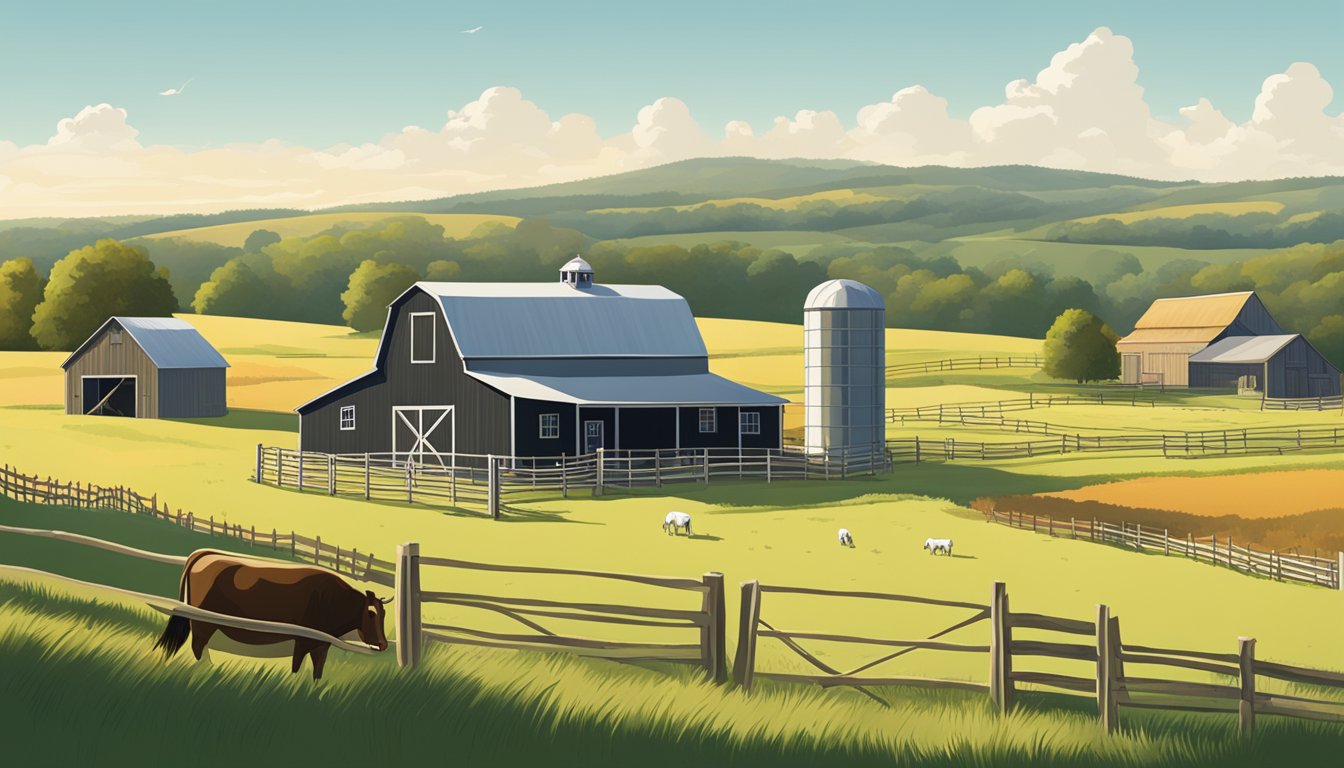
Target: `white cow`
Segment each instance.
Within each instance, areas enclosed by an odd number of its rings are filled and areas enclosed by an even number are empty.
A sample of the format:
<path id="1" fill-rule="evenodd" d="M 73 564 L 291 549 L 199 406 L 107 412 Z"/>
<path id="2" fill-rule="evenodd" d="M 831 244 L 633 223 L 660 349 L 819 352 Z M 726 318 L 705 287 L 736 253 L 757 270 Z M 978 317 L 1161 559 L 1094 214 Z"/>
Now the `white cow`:
<path id="1" fill-rule="evenodd" d="M 688 537 L 692 536 L 691 517 L 688 513 L 673 511 L 667 514 L 663 526 L 664 531 L 671 535 L 675 535 L 679 529 L 684 529 Z"/>
<path id="2" fill-rule="evenodd" d="M 952 555 L 953 541 L 949 539 L 927 538 L 924 544 L 923 548 L 929 551 L 931 555 L 936 554 L 941 551 L 950 556 Z"/>
<path id="3" fill-rule="evenodd" d="M 838 535 L 839 542 L 842 546 L 846 546 L 851 548 L 855 547 L 853 538 L 849 530 L 845 528 L 839 528 Z"/>

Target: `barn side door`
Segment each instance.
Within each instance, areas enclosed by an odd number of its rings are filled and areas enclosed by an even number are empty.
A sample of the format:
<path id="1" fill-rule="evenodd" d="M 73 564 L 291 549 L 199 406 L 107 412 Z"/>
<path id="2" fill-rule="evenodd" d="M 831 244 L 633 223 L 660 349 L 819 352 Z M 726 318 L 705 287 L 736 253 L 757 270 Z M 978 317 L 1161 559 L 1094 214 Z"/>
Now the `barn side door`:
<path id="1" fill-rule="evenodd" d="M 394 462 L 411 462 L 420 467 L 447 468 L 454 465 L 455 445 L 455 414 L 453 406 L 398 406 L 393 408 L 393 443 Z"/>

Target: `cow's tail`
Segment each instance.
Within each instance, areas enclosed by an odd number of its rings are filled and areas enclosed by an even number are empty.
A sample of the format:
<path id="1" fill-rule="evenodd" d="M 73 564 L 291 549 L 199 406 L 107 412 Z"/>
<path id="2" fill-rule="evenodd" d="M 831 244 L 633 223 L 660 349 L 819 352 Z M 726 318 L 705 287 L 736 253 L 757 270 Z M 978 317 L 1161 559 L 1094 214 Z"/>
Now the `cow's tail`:
<path id="1" fill-rule="evenodd" d="M 166 628 L 154 646 L 155 650 L 162 649 L 166 660 L 176 654 L 186 642 L 190 635 L 191 628 L 189 619 L 175 615 L 170 617 Z M 200 550 L 191 554 L 185 562 L 179 584 L 178 598 L 180 602 L 189 603 L 188 596 L 189 574 L 197 559 L 204 554 L 209 554 L 209 550 Z"/>

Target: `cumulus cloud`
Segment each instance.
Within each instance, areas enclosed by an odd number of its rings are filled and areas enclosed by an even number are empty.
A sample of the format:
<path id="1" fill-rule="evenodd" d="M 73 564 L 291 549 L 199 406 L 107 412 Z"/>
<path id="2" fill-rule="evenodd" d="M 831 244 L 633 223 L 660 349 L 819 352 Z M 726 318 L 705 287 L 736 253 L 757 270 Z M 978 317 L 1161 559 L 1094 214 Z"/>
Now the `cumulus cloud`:
<path id="1" fill-rule="evenodd" d="M 58 123 L 47 142 L 21 147 L 0 137 L 0 210 L 11 216 L 209 211 L 248 206 L 321 207 L 346 203 L 418 199 L 507 187 L 522 187 L 605 174 L 698 156 L 746 155 L 770 158 L 843 158 L 903 165 L 940 164 L 959 166 L 1023 163 L 1174 179 L 1227 180 L 1344 173 L 1344 115 L 1327 113 L 1334 91 L 1313 65 L 1299 62 L 1263 80 L 1250 119 L 1239 124 L 1196 93 L 1174 123 L 1154 118 L 1145 99 L 1132 40 L 1101 27 L 1051 58 L 1033 78 L 1008 81 L 1001 100 L 972 109 L 966 119 L 953 116 L 946 99 L 917 84 L 902 86 L 889 99 L 862 106 L 850 119 L 831 110 L 804 108 L 775 118 L 760 131 L 741 119 L 729 122 L 718 137 L 711 137 L 682 100 L 664 95 L 639 109 L 624 132 L 604 137 L 591 117 L 580 112 L 553 116 L 512 87 L 495 87 L 448 113 L 440 126 L 408 126 L 372 142 L 309 149 L 278 140 L 195 150 L 153 144 L 132 125 L 126 110 L 107 104 L 88 106 Z"/>

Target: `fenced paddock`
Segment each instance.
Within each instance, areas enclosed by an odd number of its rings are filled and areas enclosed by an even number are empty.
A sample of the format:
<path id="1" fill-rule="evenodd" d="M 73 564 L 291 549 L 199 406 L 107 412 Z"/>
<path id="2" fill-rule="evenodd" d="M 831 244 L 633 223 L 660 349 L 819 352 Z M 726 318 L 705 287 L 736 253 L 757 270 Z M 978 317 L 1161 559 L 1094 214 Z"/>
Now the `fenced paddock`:
<path id="1" fill-rule="evenodd" d="M 465 454 L 423 454 L 411 461 L 406 454 L 328 454 L 257 445 L 253 480 L 277 487 L 374 500 L 443 507 L 484 507 L 487 515 L 498 518 L 511 499 L 539 492 L 567 497 L 572 493 L 602 494 L 610 491 L 688 482 L 710 483 L 716 480 L 834 480 L 889 471 L 892 462 L 885 446 L 811 453 L 795 448 L 771 449 L 726 449 L 604 450 L 582 456 L 518 457 Z"/>
<path id="2" fill-rule="evenodd" d="M 1262 410 L 1309 411 L 1339 410 L 1344 409 L 1344 396 L 1323 397 L 1325 396 L 1311 398 L 1262 398 L 1261 405 Z"/>
<path id="3" fill-rule="evenodd" d="M 290 531 L 282 532 L 274 528 L 268 531 L 217 520 L 212 516 L 199 516 L 179 508 L 174 513 L 166 500 L 160 500 L 157 495 L 144 495 L 123 486 L 101 486 L 26 475 L 6 465 L 0 471 L 0 495 L 24 503 L 64 506 L 83 509 L 99 509 L 146 516 L 170 522 L 193 532 L 230 537 L 253 547 L 263 547 L 289 554 L 292 558 L 309 562 L 361 580 L 391 587 L 395 563 L 377 558 L 371 551 L 321 541 L 321 536 L 309 537 Z"/>
<path id="4" fill-rule="evenodd" d="M 854 687 L 881 701 L 863 686 L 906 685 L 986 692 L 999 713 L 1015 708 L 1020 690 L 1047 690 L 1095 699 L 1100 724 L 1110 733 L 1119 727 L 1121 708 L 1236 714 L 1242 734 L 1252 733 L 1257 713 L 1344 723 L 1344 673 L 1286 665 L 1255 658 L 1255 639 L 1239 638 L 1235 654 L 1125 644 L 1118 619 L 1106 605 L 1099 605 L 1094 619 L 1081 619 L 1010 610 L 1006 584 L 995 582 L 987 604 L 897 594 L 826 590 L 793 586 L 763 585 L 751 580 L 743 583 L 738 649 L 734 661 L 733 678 L 745 690 L 750 691 L 755 679 Z M 763 594 L 810 595 L 818 599 L 897 601 L 973 611 L 972 615 L 924 639 L 904 640 L 844 635 L 820 630 L 777 630 L 762 618 Z M 860 675 L 894 659 L 913 652 L 984 654 L 986 675 L 983 681 L 924 677 Z M 803 675 L 758 670 L 756 651 L 761 640 L 779 640 L 819 672 Z M 840 670 L 812 648 L 817 642 L 896 649 L 858 666 Z M 982 622 L 990 624 L 986 643 L 944 642 L 937 638 Z M 1033 660 L 1044 658 L 1074 666 L 1069 673 L 1032 669 Z M 1169 672 L 1128 673 L 1135 668 L 1161 667 Z M 1213 675 L 1215 683 L 1191 679 L 1192 672 Z M 1257 688 L 1257 678 L 1266 678 L 1275 691 Z"/>
<path id="5" fill-rule="evenodd" d="M 1195 537 L 1189 534 L 1173 536 L 1169 529 L 1146 528 L 1138 523 L 1111 523 L 1089 519 L 1064 519 L 992 509 L 981 511 L 990 522 L 1049 535 L 1117 545 L 1141 551 L 1181 556 L 1278 581 L 1293 582 L 1344 590 L 1344 551 L 1331 558 L 1263 550 L 1235 544 L 1230 536 Z"/>
<path id="6" fill-rule="evenodd" d="M 956 358 L 890 365 L 886 367 L 886 376 L 891 377 L 906 377 L 945 372 L 1001 369 L 1002 368 L 1039 368 L 1044 364 L 1040 355 L 1027 355 L 1025 356 L 985 356 Z"/>

